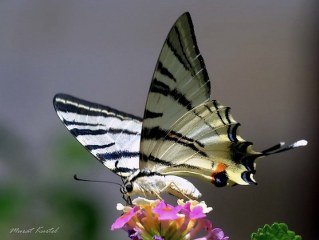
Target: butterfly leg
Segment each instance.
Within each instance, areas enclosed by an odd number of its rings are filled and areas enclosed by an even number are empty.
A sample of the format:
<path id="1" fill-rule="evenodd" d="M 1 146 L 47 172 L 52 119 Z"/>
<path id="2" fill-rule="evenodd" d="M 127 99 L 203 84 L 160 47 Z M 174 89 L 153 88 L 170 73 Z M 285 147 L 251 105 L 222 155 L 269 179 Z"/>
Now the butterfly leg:
<path id="1" fill-rule="evenodd" d="M 154 192 L 154 193 L 157 197 L 158 199 L 163 200 L 159 193 L 158 192 Z M 165 186 L 164 190 L 165 192 L 165 188 L 166 188 Z M 163 190 L 159 191 L 162 192 L 162 191 Z"/>
<path id="2" fill-rule="evenodd" d="M 183 190 L 178 187 L 176 183 L 172 182 L 170 185 L 170 188 L 174 190 L 177 190 L 185 199 L 192 200 L 192 198 L 191 198 L 185 194 L 184 194 Z"/>
<path id="3" fill-rule="evenodd" d="M 165 177 L 167 184 L 166 190 L 165 191 L 179 198 L 190 199 L 188 200 L 193 199 L 191 200 L 197 199 L 201 197 L 201 193 L 199 191 L 192 183 L 185 179 L 177 176 L 167 175 Z"/>
<path id="4" fill-rule="evenodd" d="M 167 186 L 166 186 L 162 189 L 161 190 L 156 187 L 155 186 L 155 191 L 153 187 L 153 189 L 150 189 L 151 195 L 156 196 L 158 199 L 163 200 L 163 199 L 160 195 L 162 192 L 166 190 Z"/>
<path id="5" fill-rule="evenodd" d="M 149 187 L 141 185 L 139 186 L 141 191 L 141 192 L 144 196 L 145 198 L 149 195 L 155 196 L 159 199 L 162 200 L 162 196 L 161 198 L 160 194 L 162 191 L 160 190 L 155 186 L 152 187 L 148 186 Z M 164 189 L 166 188 L 165 186 Z"/>
<path id="6" fill-rule="evenodd" d="M 184 191 L 178 187 L 174 182 L 170 182 L 163 188 L 158 191 L 159 192 L 154 191 L 154 196 L 155 194 L 158 198 L 158 199 L 162 200 L 162 198 L 159 194 L 159 193 L 163 193 L 167 192 L 169 194 L 186 199 L 191 200 L 191 198 L 182 192 Z"/>

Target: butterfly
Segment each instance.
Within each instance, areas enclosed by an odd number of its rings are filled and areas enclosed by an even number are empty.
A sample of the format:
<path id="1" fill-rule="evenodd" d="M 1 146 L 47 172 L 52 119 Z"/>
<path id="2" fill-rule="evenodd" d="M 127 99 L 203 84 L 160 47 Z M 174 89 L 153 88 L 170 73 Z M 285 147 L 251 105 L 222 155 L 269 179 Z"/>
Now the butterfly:
<path id="1" fill-rule="evenodd" d="M 257 183 L 254 179 L 256 159 L 302 146 L 307 144 L 307 140 L 300 140 L 285 147 L 282 142 L 261 152 L 253 151 L 252 142 L 246 141 L 237 134 L 240 124 L 236 122 L 230 113 L 230 108 L 222 105 L 218 101 L 210 99 L 211 91 L 210 82 L 203 58 L 198 48 L 190 14 L 186 12 L 180 16 L 171 29 L 165 41 L 156 65 L 148 95 L 143 118 L 119 111 L 110 107 L 90 102 L 65 94 L 57 94 L 53 101 L 57 114 L 72 135 L 96 158 L 109 169 L 122 178 L 123 184 L 121 189 L 124 199 L 130 201 L 130 195 L 139 195 L 152 196 L 160 198 L 162 193 L 168 193 L 179 198 L 198 199 L 201 195 L 200 191 L 189 181 L 181 176 L 188 176 L 197 177 L 218 187 L 238 185 L 247 185 Z"/>

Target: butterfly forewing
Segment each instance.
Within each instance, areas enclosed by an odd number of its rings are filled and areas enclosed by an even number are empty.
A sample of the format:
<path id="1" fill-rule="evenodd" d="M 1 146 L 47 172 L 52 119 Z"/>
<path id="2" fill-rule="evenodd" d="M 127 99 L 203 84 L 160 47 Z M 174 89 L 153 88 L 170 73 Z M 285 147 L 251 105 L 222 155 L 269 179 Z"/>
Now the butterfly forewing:
<path id="1" fill-rule="evenodd" d="M 57 94 L 54 98 L 54 106 L 58 115 L 65 125 L 75 138 L 101 162 L 111 170 L 121 176 L 128 176 L 139 168 L 139 155 L 142 120 L 135 116 L 98 104 L 86 101 L 64 94 Z"/>
<path id="2" fill-rule="evenodd" d="M 210 83 L 203 59 L 197 46 L 192 23 L 189 13 L 185 13 L 178 19 L 171 29 L 164 44 L 156 66 L 151 85 L 146 104 L 143 123 L 141 148 L 142 156 L 141 166 L 144 166 L 143 160 L 147 162 L 147 159 L 152 157 L 152 152 L 158 140 L 164 137 L 172 125 L 182 116 L 194 107 L 208 100 L 210 95 Z"/>

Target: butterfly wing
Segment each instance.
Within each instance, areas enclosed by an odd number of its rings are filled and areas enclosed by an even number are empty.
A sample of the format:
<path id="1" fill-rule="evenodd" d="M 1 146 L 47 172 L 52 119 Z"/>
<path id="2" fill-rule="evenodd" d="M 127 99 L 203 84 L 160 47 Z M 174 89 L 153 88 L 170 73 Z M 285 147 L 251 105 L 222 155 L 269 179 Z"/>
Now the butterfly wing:
<path id="1" fill-rule="evenodd" d="M 155 168 L 163 174 L 186 175 L 193 175 L 210 182 L 217 186 L 221 186 L 237 184 L 245 185 L 254 183 L 253 175 L 255 172 L 255 159 L 262 156 L 262 153 L 254 152 L 251 148 L 252 143 L 246 141 L 238 135 L 238 129 L 240 124 L 235 121 L 230 113 L 230 108 L 220 105 L 217 101 L 213 100 L 202 104 L 196 107 L 182 116 L 171 128 L 167 133 L 165 137 L 158 142 L 153 150 L 155 157 L 148 162 L 149 166 L 153 169 Z"/>
<path id="2" fill-rule="evenodd" d="M 141 164 L 147 159 L 150 158 L 154 147 L 158 139 L 163 138 L 172 125 L 183 115 L 196 106 L 204 102 L 209 100 L 210 92 L 210 83 L 203 59 L 197 46 L 192 23 L 189 13 L 185 13 L 178 19 L 171 29 L 163 46 L 155 69 L 145 108 L 142 133 L 142 142 L 141 149 L 143 154 Z"/>
<path id="3" fill-rule="evenodd" d="M 230 177 L 232 182 L 240 184 L 248 184 L 242 176 L 250 181 L 251 174 L 254 170 L 252 161 L 243 165 L 248 159 L 255 159 L 259 154 L 250 150 L 251 143 L 245 141 L 237 135 L 238 124 L 229 113 L 229 108 L 223 107 L 216 101 L 210 101 L 210 83 L 203 59 L 198 49 L 191 19 L 189 13 L 184 13 L 176 22 L 170 31 L 161 51 L 153 77 L 147 100 L 142 128 L 140 167 L 164 174 L 196 175 L 217 185 L 225 185 Z"/>
<path id="4" fill-rule="evenodd" d="M 139 155 L 141 131 L 142 124 L 140 118 L 132 115 L 121 112 L 106 106 L 86 101 L 64 94 L 57 94 L 54 98 L 53 103 L 56 111 L 59 117 L 74 137 L 92 154 L 102 163 L 116 174 L 124 177 L 128 176 L 139 168 Z"/>

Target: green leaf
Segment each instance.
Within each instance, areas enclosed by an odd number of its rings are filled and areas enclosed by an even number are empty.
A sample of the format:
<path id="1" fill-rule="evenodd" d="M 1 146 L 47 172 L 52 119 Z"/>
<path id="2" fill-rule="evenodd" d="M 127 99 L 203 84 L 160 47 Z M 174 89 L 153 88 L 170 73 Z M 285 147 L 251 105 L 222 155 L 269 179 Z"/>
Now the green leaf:
<path id="1" fill-rule="evenodd" d="M 271 226 L 267 224 L 262 228 L 258 228 L 257 232 L 251 234 L 251 240 L 302 240 L 301 236 L 300 235 L 296 235 L 294 231 L 289 230 L 287 225 L 284 223 L 273 223 Z"/>

